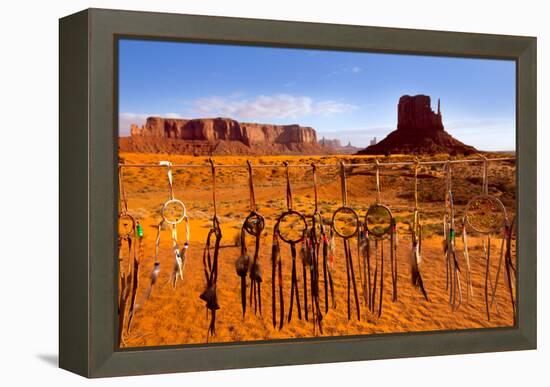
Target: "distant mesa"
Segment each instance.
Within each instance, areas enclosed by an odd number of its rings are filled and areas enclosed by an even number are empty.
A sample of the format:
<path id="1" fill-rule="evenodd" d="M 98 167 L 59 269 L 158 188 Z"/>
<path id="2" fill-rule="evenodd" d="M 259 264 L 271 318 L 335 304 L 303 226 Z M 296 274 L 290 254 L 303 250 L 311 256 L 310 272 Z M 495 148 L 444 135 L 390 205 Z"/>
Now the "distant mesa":
<path id="1" fill-rule="evenodd" d="M 418 95 L 414 96 L 404 95 L 399 99 L 398 108 L 398 118 L 397 129 L 392 132 L 381 141 L 372 143 L 365 149 L 357 153 L 360 154 L 434 154 L 438 153 L 457 154 L 470 154 L 477 151 L 474 147 L 465 144 L 456 139 L 444 130 L 439 99 L 437 113 L 432 110 L 430 97 L 425 95 Z"/>
<path id="2" fill-rule="evenodd" d="M 201 155 L 264 155 L 287 154 L 326 154 L 338 152 L 337 148 L 347 148 L 342 146 L 324 145 L 318 142 L 316 131 L 310 127 L 303 127 L 297 124 L 285 125 L 278 125 L 240 122 L 230 118 L 177 119 L 158 117 L 148 117 L 144 125 L 140 126 L 135 124 L 131 125 L 129 137 L 119 137 L 119 149 L 123 152 L 136 152 Z"/>
<path id="3" fill-rule="evenodd" d="M 324 148 L 328 150 L 332 150 L 333 153 L 342 154 L 352 154 L 356 153 L 360 149 L 352 145 L 350 141 L 346 146 L 342 146 L 340 139 L 327 139 L 323 137 L 318 143 Z"/>

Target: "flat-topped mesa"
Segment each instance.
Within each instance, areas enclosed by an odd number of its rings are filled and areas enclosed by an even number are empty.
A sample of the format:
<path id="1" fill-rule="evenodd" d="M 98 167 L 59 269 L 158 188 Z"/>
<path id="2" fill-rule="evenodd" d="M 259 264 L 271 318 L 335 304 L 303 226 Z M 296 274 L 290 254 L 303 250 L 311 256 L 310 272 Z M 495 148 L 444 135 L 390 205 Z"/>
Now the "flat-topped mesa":
<path id="1" fill-rule="evenodd" d="M 316 131 L 310 127 L 302 127 L 298 125 L 278 125 L 240 122 L 229 118 L 211 118 L 186 120 L 157 117 L 148 117 L 145 124 L 140 128 L 135 125 L 131 127 L 131 136 L 155 137 L 175 139 L 190 141 L 208 141 L 214 143 L 218 141 L 238 141 L 248 146 L 259 144 L 313 144 L 317 143 Z"/>
<path id="2" fill-rule="evenodd" d="M 442 121 L 442 117 L 440 109 L 440 102 L 438 99 L 438 110 L 436 114 L 432 109 L 430 96 L 420 95 L 413 96 L 405 95 L 400 97 L 398 105 L 398 119 L 397 130 L 402 131 L 407 131 L 416 133 L 425 131 L 426 132 L 443 131 L 444 127 Z"/>
<path id="3" fill-rule="evenodd" d="M 143 126 L 131 125 L 129 137 L 119 137 L 119 149 L 123 152 L 134 152 L 180 154 L 207 155 L 248 155 L 307 154 L 327 154 L 338 150 L 329 147 L 323 147 L 317 141 L 316 131 L 310 127 L 303 127 L 295 124 L 287 125 L 279 125 L 241 122 L 228 118 L 214 118 L 188 119 L 153 117 L 149 117 Z"/>

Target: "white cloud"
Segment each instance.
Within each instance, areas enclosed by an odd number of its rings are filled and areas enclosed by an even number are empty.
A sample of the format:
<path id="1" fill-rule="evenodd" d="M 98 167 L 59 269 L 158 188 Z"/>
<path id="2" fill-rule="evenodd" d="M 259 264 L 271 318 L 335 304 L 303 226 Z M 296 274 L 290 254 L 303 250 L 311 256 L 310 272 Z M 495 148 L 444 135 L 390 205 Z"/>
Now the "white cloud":
<path id="1" fill-rule="evenodd" d="M 351 68 L 351 72 L 356 74 L 361 72 L 363 70 L 358 66 L 354 66 Z"/>
<path id="2" fill-rule="evenodd" d="M 161 117 L 167 118 L 178 119 L 183 118 L 180 114 L 176 113 L 166 113 Z"/>
<path id="3" fill-rule="evenodd" d="M 310 97 L 306 96 L 296 96 L 285 94 L 277 94 L 273 95 L 262 95 L 249 99 L 241 99 L 230 97 L 211 97 L 198 99 L 193 103 L 196 116 L 220 116 L 229 117 L 237 119 L 258 120 L 265 119 L 294 119 L 305 116 L 314 115 L 330 116 L 348 112 L 355 110 L 357 106 L 331 100 L 317 101 Z"/>

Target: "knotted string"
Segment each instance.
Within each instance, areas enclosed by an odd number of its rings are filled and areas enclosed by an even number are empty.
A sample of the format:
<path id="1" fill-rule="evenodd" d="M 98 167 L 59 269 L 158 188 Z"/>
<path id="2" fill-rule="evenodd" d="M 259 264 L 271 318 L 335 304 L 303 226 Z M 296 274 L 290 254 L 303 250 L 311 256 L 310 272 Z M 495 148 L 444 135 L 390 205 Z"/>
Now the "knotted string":
<path id="1" fill-rule="evenodd" d="M 284 161 L 283 164 L 285 168 L 286 182 L 286 193 L 287 209 L 288 211 L 292 211 L 293 204 L 291 187 L 289 173 L 289 166 L 288 162 Z"/>
<path id="2" fill-rule="evenodd" d="M 250 210 L 251 212 L 255 212 L 257 208 L 256 206 L 255 197 L 254 187 L 253 178 L 252 165 L 250 161 L 251 160 L 247 160 L 247 164 L 249 177 L 249 184 Z"/>
<path id="3" fill-rule="evenodd" d="M 347 206 L 347 185 L 346 178 L 345 165 L 343 161 L 340 161 L 340 167 L 341 187 L 342 205 L 343 207 Z"/>
<path id="4" fill-rule="evenodd" d="M 380 177 L 379 173 L 380 165 L 378 159 L 375 160 L 375 165 L 376 187 L 376 195 L 377 193 L 376 199 L 376 203 L 379 204 L 381 203 L 381 198 L 380 181 Z"/>

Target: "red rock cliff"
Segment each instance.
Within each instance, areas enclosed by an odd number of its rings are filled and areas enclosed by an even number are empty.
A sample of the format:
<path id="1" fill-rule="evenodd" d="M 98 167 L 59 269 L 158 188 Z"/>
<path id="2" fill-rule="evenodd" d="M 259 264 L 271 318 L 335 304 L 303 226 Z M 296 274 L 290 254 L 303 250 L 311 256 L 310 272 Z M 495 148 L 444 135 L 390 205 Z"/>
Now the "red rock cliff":
<path id="1" fill-rule="evenodd" d="M 133 125 L 131 131 L 131 136 L 149 136 L 194 141 L 205 141 L 216 142 L 221 140 L 226 141 L 239 141 L 249 146 L 257 144 L 288 144 L 293 143 L 304 144 L 317 144 L 316 132 L 313 128 L 296 125 L 277 125 L 239 122 L 228 118 L 212 118 L 187 120 L 183 119 L 173 119 L 157 117 L 149 117 L 144 126 L 140 127 Z"/>
<path id="2" fill-rule="evenodd" d="M 413 97 L 405 95 L 399 99 L 398 108 L 398 122 L 397 129 L 401 131 L 418 132 L 422 131 L 431 132 L 444 130 L 440 108 L 439 99 L 438 102 L 438 110 L 436 114 L 431 108 L 431 100 L 429 96 L 423 95 L 417 95 Z"/>
<path id="3" fill-rule="evenodd" d="M 240 122 L 229 118 L 181 119 L 176 119 L 157 117 L 149 117 L 143 126 L 131 125 L 131 137 L 120 137 L 119 142 L 120 151 L 133 152 L 193 154 L 325 154 L 329 153 L 335 149 L 321 146 L 317 141 L 317 134 L 313 128 L 296 125 L 278 125 Z"/>

